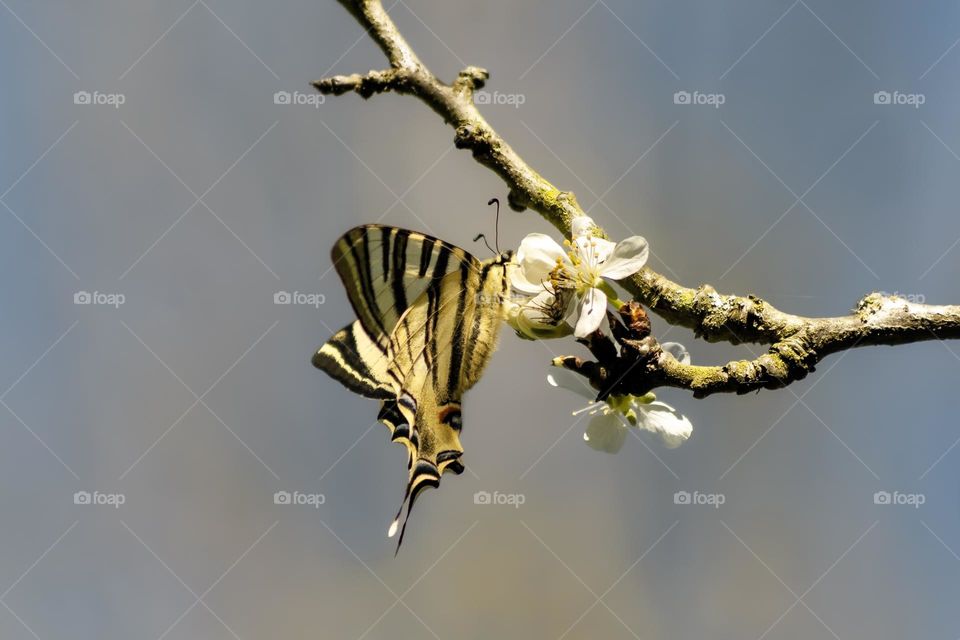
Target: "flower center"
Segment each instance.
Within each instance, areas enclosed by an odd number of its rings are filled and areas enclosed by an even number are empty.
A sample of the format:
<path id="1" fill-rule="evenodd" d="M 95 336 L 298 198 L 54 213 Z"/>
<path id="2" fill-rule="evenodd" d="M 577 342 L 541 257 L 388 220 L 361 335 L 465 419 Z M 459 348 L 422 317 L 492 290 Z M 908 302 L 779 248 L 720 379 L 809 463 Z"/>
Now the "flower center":
<path id="1" fill-rule="evenodd" d="M 554 267 L 549 274 L 549 284 L 556 290 L 572 290 L 576 289 L 577 279 L 577 274 L 569 269 L 568 265 L 560 258 L 558 258 Z"/>
<path id="2" fill-rule="evenodd" d="M 573 290 L 579 295 L 584 295 L 589 289 L 598 287 L 602 281 L 599 265 L 595 253 L 595 243 L 589 243 L 583 248 L 565 239 L 564 243 L 569 249 L 567 255 L 569 263 L 558 257 L 555 267 L 549 275 L 551 285 L 558 290 Z"/>

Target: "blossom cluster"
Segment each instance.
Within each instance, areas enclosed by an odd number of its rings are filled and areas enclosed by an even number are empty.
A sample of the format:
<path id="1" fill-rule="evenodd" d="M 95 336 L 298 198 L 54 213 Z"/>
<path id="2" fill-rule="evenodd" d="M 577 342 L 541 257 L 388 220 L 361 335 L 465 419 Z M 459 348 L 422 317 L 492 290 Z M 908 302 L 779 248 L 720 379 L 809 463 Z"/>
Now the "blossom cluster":
<path id="1" fill-rule="evenodd" d="M 615 243 L 594 235 L 595 225 L 588 216 L 580 216 L 571 221 L 571 238 L 561 245 L 547 235 L 538 233 L 529 234 L 521 241 L 510 276 L 512 294 L 507 309 L 507 321 L 522 338 L 537 339 L 563 337 L 572 334 L 578 338 L 586 338 L 601 328 L 606 318 L 608 304 L 622 305 L 610 282 L 631 276 L 642 269 L 649 256 L 648 243 L 642 236 L 632 236 Z M 692 434 L 692 426 L 689 420 L 668 404 L 657 401 L 651 392 L 643 396 L 611 395 L 604 400 L 596 400 L 596 393 L 584 378 L 568 370 L 559 369 L 548 376 L 548 383 L 553 387 L 570 390 L 588 399 L 587 406 L 575 411 L 574 415 L 585 413 L 592 416 L 583 437 L 587 444 L 597 450 L 614 453 L 622 447 L 630 426 L 660 435 L 668 447 L 678 446 Z M 663 343 L 662 349 L 682 363 L 689 364 L 690 356 L 679 343 Z"/>

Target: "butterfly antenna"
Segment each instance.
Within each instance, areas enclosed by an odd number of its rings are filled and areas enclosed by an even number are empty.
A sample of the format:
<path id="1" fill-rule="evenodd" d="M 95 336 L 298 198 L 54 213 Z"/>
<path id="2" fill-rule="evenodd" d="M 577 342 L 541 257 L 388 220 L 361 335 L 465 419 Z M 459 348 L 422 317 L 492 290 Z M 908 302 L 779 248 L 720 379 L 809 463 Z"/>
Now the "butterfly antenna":
<path id="1" fill-rule="evenodd" d="M 473 240 L 475 242 L 482 238 L 486 246 L 492 253 L 496 253 L 487 240 L 485 234 L 481 233 L 476 236 Z"/>
<path id="2" fill-rule="evenodd" d="M 495 230 L 495 243 L 496 251 L 499 255 L 500 252 L 499 247 L 499 220 L 500 202 L 498 198 L 494 197 L 487 202 L 488 206 L 495 203 L 496 205 Z"/>

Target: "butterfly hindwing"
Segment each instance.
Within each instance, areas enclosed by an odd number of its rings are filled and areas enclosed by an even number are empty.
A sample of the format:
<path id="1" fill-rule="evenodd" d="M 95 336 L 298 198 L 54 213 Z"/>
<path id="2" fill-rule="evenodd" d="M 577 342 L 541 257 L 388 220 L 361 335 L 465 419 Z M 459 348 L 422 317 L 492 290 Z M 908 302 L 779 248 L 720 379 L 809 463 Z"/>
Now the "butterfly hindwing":
<path id="1" fill-rule="evenodd" d="M 351 391 L 367 397 L 382 399 L 388 399 L 394 396 L 387 374 L 387 360 L 385 350 L 366 331 L 360 321 L 355 321 L 338 332 L 316 351 L 312 360 L 313 365 L 339 381 Z"/>

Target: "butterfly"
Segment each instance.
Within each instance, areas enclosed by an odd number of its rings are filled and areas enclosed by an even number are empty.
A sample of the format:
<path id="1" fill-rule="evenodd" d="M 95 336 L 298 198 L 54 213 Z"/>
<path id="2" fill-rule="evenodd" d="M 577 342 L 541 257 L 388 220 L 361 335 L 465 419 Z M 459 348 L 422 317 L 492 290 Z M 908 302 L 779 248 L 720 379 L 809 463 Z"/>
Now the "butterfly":
<path id="1" fill-rule="evenodd" d="M 462 429 L 461 398 L 479 379 L 495 348 L 509 289 L 508 269 L 512 266 L 512 252 L 501 253 L 482 262 L 461 248 L 424 234 L 385 225 L 365 225 L 351 229 L 335 242 L 331 257 L 358 319 L 339 331 L 317 350 L 311 362 L 355 393 L 381 401 L 378 419 L 388 427 L 392 441 L 404 444 L 408 453 L 408 476 L 404 498 L 387 534 L 392 538 L 400 527 L 399 549 L 414 502 L 424 488 L 437 488 L 445 470 L 459 475 L 464 470 L 460 437 Z"/>

